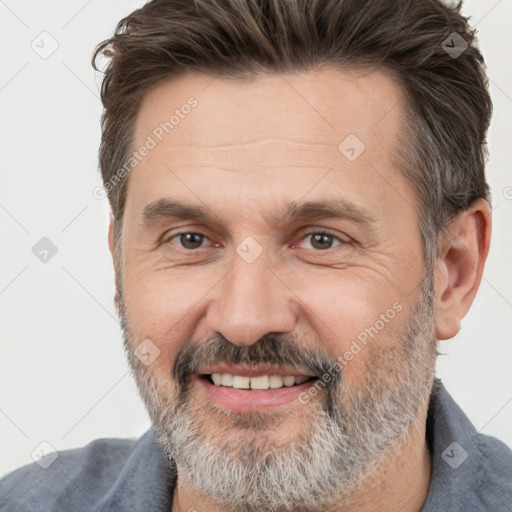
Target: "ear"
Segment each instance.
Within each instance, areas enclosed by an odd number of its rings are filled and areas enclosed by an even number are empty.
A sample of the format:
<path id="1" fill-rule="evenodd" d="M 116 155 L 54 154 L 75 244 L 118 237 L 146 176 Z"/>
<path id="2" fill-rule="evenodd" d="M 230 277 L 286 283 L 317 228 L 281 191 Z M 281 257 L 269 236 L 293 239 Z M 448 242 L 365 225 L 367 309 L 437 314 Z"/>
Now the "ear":
<path id="1" fill-rule="evenodd" d="M 119 315 L 120 309 L 120 276 L 119 267 L 122 263 L 117 261 L 116 257 L 115 242 L 115 237 L 114 220 L 113 215 L 111 215 L 109 224 L 108 233 L 108 245 L 111 255 L 113 262 L 115 274 L 115 286 L 116 290 L 114 298 L 114 302 L 116 309 Z"/>
<path id="2" fill-rule="evenodd" d="M 114 262 L 114 266 L 116 265 L 115 258 L 115 240 L 114 223 L 114 219 L 112 214 L 110 217 L 110 219 L 108 231 L 108 245 L 112 258 Z"/>
<path id="3" fill-rule="evenodd" d="M 435 323 L 437 340 L 445 340 L 454 337 L 460 329 L 460 323 L 467 313 L 478 291 L 490 245 L 491 225 L 491 211 L 488 203 L 483 199 L 479 199 L 472 204 L 470 208 L 460 213 L 451 223 L 446 233 L 442 234 L 439 244 L 439 254 L 434 272 L 435 286 Z"/>

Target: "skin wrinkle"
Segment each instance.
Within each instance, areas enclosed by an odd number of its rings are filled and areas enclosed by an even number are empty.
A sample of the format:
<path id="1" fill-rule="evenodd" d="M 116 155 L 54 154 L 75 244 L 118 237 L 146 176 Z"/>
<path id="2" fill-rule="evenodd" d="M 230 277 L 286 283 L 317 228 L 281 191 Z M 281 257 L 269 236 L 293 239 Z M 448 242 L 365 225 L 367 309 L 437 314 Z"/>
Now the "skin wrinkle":
<path id="1" fill-rule="evenodd" d="M 270 81 L 264 81 L 274 102 L 261 104 L 257 113 L 245 112 L 243 106 L 257 102 L 259 83 L 233 84 L 217 81 L 200 98 L 196 113 L 173 137 L 154 148 L 150 159 L 143 160 L 130 177 L 122 235 L 116 247 L 114 228 L 110 225 L 109 242 L 116 266 L 116 299 L 121 315 L 125 346 L 138 386 L 170 464 L 177 464 L 179 476 L 173 499 L 173 510 L 183 512 L 191 508 L 232 512 L 370 512 L 378 505 L 383 512 L 417 512 L 425 501 L 432 463 L 424 438 L 427 406 L 435 369 L 436 335 L 443 339 L 454 335 L 453 328 L 467 311 L 478 286 L 458 254 L 483 267 L 489 242 L 488 216 L 478 225 L 479 215 L 487 213 L 480 202 L 457 219 L 458 241 L 433 268 L 426 265 L 419 223 L 418 196 L 394 163 L 394 151 L 402 116 L 395 108 L 370 132 L 364 130 L 365 98 L 359 111 L 357 94 L 341 95 L 339 133 L 356 132 L 365 138 L 366 152 L 339 173 L 310 168 L 310 173 L 278 168 L 227 173 L 191 169 L 175 174 L 173 144 L 190 145 L 265 136 L 279 139 L 285 130 L 278 114 L 290 99 Z M 270 411 L 234 412 L 209 399 L 194 372 L 204 361 L 233 363 L 252 354 L 246 361 L 282 363 L 279 356 L 287 352 L 298 367 L 308 363 L 317 373 L 332 366 L 385 312 L 394 311 L 392 319 L 368 339 L 341 369 L 340 379 L 312 394 L 306 406 L 297 400 Z M 282 212 L 290 202 L 304 200 L 322 203 L 336 196 L 370 212 L 377 222 L 371 237 L 356 223 L 340 222 L 327 218 L 269 225 L 270 213 Z M 139 222 L 145 207 L 171 195 L 182 203 L 207 207 L 218 223 L 168 219 L 149 230 Z M 201 85 L 202 77 L 189 76 L 154 89 L 143 108 L 138 131 L 143 139 L 166 104 L 178 104 L 183 96 Z M 357 243 L 336 245 L 324 251 L 302 246 L 307 234 L 324 230 L 354 238 Z M 389 79 L 378 75 L 364 77 L 376 97 L 386 89 L 382 109 L 399 93 Z M 158 347 L 160 356 L 147 368 L 133 354 L 133 348 L 146 339 Z M 195 251 L 180 247 L 174 234 L 200 232 L 210 243 Z M 263 252 L 250 264 L 235 251 L 248 235 L 256 239 Z M 307 141 L 312 123 L 293 124 Z M 335 82 L 342 92 L 354 85 L 340 74 Z M 274 115 L 271 125 L 259 124 L 251 115 L 267 119 L 266 109 Z M 473 226 L 480 228 L 481 247 L 472 240 Z M 165 242 L 155 247 L 155 241 L 165 232 Z"/>
<path id="2" fill-rule="evenodd" d="M 477 227 L 489 189 L 484 176 L 484 145 L 492 107 L 475 34 L 458 8 L 427 0 L 416 7 L 412 2 L 268 2 L 262 11 L 253 2 L 195 0 L 194 6 L 152 2 L 120 21 L 113 36 L 99 45 L 92 60 L 96 70 L 106 70 L 100 93 L 104 107 L 99 164 L 113 214 L 108 237 L 116 272 L 116 298 L 127 354 L 139 389 L 170 464 L 177 464 L 179 474 L 171 503 L 173 512 L 417 512 L 422 509 L 430 483 L 431 459 L 425 440 L 427 406 L 435 369 L 436 341 L 455 336 L 476 292 L 489 246 L 489 219 Z M 218 392 L 197 374 L 202 364 L 219 360 L 305 365 L 317 374 L 340 366 L 339 374 L 315 394 L 317 381 L 308 389 L 307 404 L 297 400 L 266 410 L 256 407 L 258 394 L 246 402 L 250 412 L 240 413 L 213 397 Z M 272 213 L 302 199 L 320 202 L 336 196 L 369 211 L 378 221 L 372 231 L 327 217 L 280 223 L 269 222 Z M 146 205 L 171 197 L 186 204 L 207 207 L 215 220 L 162 218 L 150 226 L 139 221 Z M 458 59 L 447 53 L 441 42 L 454 30 L 470 43 Z M 145 366 L 134 350 L 147 341 L 160 353 L 152 364 Z M 310 235 L 328 230 L 339 245 L 314 249 Z M 340 145 L 350 134 L 365 150 L 352 161 Z M 460 236 L 461 245 L 453 244 L 442 230 L 448 217 L 458 214 L 452 236 Z M 249 263 L 240 249 L 251 236 L 261 254 Z M 191 251 L 182 246 L 186 233 L 199 235 L 204 245 Z M 480 230 L 482 247 L 476 245 L 472 229 Z"/>
<path id="3" fill-rule="evenodd" d="M 433 340 L 428 318 L 432 316 L 433 292 L 431 279 L 423 283 L 423 291 L 410 317 L 407 334 L 398 335 L 403 339 L 403 348 L 394 346 L 383 352 L 377 352 L 372 355 L 367 376 L 381 373 L 392 384 L 382 396 L 374 384 L 362 382 L 361 387 L 366 393 L 366 398 L 351 397 L 351 393 L 342 388 L 338 378 L 327 385 L 327 414 L 345 428 L 359 424 L 352 416 L 359 415 L 363 419 L 369 406 L 368 399 L 379 404 L 381 420 L 365 421 L 354 431 L 347 431 L 344 435 L 366 446 L 369 434 L 364 429 L 393 424 L 396 420 L 396 405 L 406 397 L 401 393 L 411 393 L 409 400 L 425 406 L 433 370 L 433 358 L 435 354 L 435 343 L 426 341 Z M 291 352 L 276 352 L 270 344 L 270 338 L 265 338 L 269 343 L 242 348 L 231 345 L 226 341 L 224 345 L 208 344 L 206 350 L 204 344 L 189 347 L 175 361 L 173 372 L 174 381 L 178 386 L 174 405 L 167 404 L 166 393 L 156 392 L 146 396 L 146 403 L 161 439 L 181 438 L 181 442 L 175 445 L 163 442 L 170 457 L 184 457 L 190 459 L 190 453 L 197 453 L 199 458 L 190 474 L 198 475 L 197 463 L 206 465 L 205 474 L 212 470 L 206 461 L 204 449 L 196 451 L 192 443 L 186 450 L 176 451 L 176 447 L 191 442 L 191 435 L 200 436 L 179 407 L 187 404 L 189 378 L 196 368 L 207 361 L 225 358 L 234 361 L 247 360 L 234 357 L 235 353 L 254 354 L 254 360 L 272 362 L 276 364 L 292 364 L 295 356 L 299 362 L 310 361 L 309 368 L 317 374 L 328 371 L 326 366 L 316 366 L 315 360 L 321 361 L 322 356 L 305 356 L 305 351 L 295 352 L 295 345 L 281 340 L 282 346 Z M 134 369 L 138 386 L 142 393 L 150 389 L 157 389 L 160 385 L 149 370 L 133 357 L 129 349 L 132 343 L 132 334 L 126 324 L 126 312 L 123 305 L 123 329 L 125 333 L 125 346 Z M 270 446 L 263 450 L 265 457 L 250 443 L 244 443 L 236 457 L 242 467 L 252 467 L 257 459 L 265 466 L 253 471 L 263 471 L 276 460 Z M 265 414 L 260 420 L 254 415 L 244 418 L 230 418 L 234 427 L 256 432 L 263 427 L 268 428 L 284 421 L 281 414 Z M 323 510 L 325 497 L 312 495 L 310 500 L 295 511 L 308 511 Z M 260 504 L 244 505 L 235 501 L 228 503 L 232 510 L 243 512 L 267 511 Z M 244 476 L 238 472 L 229 476 L 223 473 L 225 481 L 243 483 L 246 488 L 251 488 L 249 473 Z M 206 404 L 199 404 L 188 411 L 190 416 L 206 408 L 209 416 L 218 418 L 221 412 Z M 417 371 L 413 375 L 410 369 L 419 370 L 419 360 L 425 367 L 425 381 L 418 380 Z M 347 484 L 343 479 L 345 466 L 330 470 L 340 477 L 339 485 Z M 223 456 L 221 450 L 212 453 L 212 460 L 231 460 L 231 455 Z M 308 463 L 296 457 L 296 461 L 290 461 L 289 467 L 308 467 Z M 159 417 L 155 417 L 156 411 L 165 411 L 168 406 L 171 412 Z M 412 355 L 417 364 L 395 363 L 410 359 Z M 366 470 L 369 475 L 379 467 L 378 461 L 371 472 L 368 466 Z M 269 507 L 268 511 L 278 512 L 277 504 Z M 417 410 L 409 415 L 411 422 L 416 418 Z M 354 491 L 363 482 L 352 482 Z M 333 428 L 326 425 L 321 429 L 324 433 Z M 390 405 L 391 396 L 395 397 L 395 406 Z M 320 460 L 324 466 L 326 453 Z M 414 396 L 413 388 L 418 390 L 418 396 Z M 337 396 L 342 396 L 339 407 Z M 411 376 L 417 384 L 412 385 Z M 379 382 L 386 380 L 381 375 Z M 380 436 L 386 439 L 387 432 Z M 423 335 L 415 329 L 422 329 Z M 230 445 L 236 440 L 230 439 Z M 361 453 L 356 459 L 361 460 Z M 320 471 L 317 465 L 315 471 Z"/>
<path id="4" fill-rule="evenodd" d="M 304 169 L 318 168 L 327 170 L 335 164 L 342 169 L 349 165 L 339 161 L 339 155 L 338 144 L 323 144 L 311 142 L 299 142 L 279 143 L 273 139 L 263 139 L 253 148 L 254 144 L 226 145 L 216 145 L 208 149 L 195 145 L 175 145 L 166 157 L 172 157 L 174 171 L 189 168 L 210 168 L 219 171 L 224 171 L 241 175 L 255 170 L 278 169 L 282 167 Z M 148 165 L 152 164 L 152 156 L 150 153 L 146 158 Z M 263 148 L 267 153 L 262 161 L 262 152 Z M 212 161 L 216 162 L 215 168 L 207 163 Z M 282 157 L 284 148 L 286 148 L 287 156 Z M 251 146 L 250 149 L 243 149 L 247 146 Z M 233 154 L 236 148 L 237 155 Z M 303 146 L 309 147 L 307 151 Z"/>
<path id="5" fill-rule="evenodd" d="M 367 269 L 373 271 L 378 271 L 378 267 L 372 269 L 371 265 L 378 265 L 381 269 L 381 275 L 389 265 L 389 261 L 394 258 L 400 257 L 399 252 L 403 249 L 394 246 L 390 240 L 383 240 L 382 234 L 378 237 L 372 236 L 371 238 L 365 232 L 365 235 L 357 236 L 359 242 L 357 246 L 358 250 L 364 250 L 367 257 L 371 256 L 370 266 L 366 265 Z M 243 240 L 242 236 L 233 237 L 231 234 L 223 233 L 227 240 L 232 241 L 236 244 Z M 365 267 L 365 261 L 359 257 L 356 265 L 360 267 Z M 261 244 L 266 242 L 254 231 L 250 234 L 257 237 Z M 143 246 L 140 250 L 141 256 L 151 264 L 151 259 L 145 258 Z M 268 226 L 262 226 L 262 233 L 268 233 Z M 325 263 L 331 265 L 335 268 L 335 262 L 329 260 Z M 388 280 L 394 281 L 394 276 L 388 276 Z M 331 229 L 335 229 L 334 220 Z M 352 264 L 353 266 L 357 261 L 353 261 Z M 382 259 L 379 264 L 378 259 Z M 219 218 L 219 222 L 223 219 Z"/>
<path id="6" fill-rule="evenodd" d="M 394 152 L 402 117 L 397 102 L 401 89 L 386 75 L 372 74 L 360 78 L 373 103 L 341 71 L 315 83 L 313 75 L 297 77 L 321 112 L 329 106 L 338 134 L 357 133 L 365 142 L 367 150 L 351 163 L 339 151 L 332 171 L 310 167 L 310 173 L 290 167 L 254 168 L 254 153 L 243 151 L 232 141 L 259 141 L 259 160 L 275 155 L 279 147 L 265 141 L 309 140 L 312 135 L 334 141 L 330 126 L 318 124 L 318 115 L 277 86 L 278 78 L 243 84 L 215 81 L 199 96 L 195 112 L 141 162 L 130 176 L 121 242 L 115 247 L 113 225 L 110 231 L 111 251 L 116 254 L 116 293 L 128 357 L 141 394 L 168 458 L 177 463 L 179 476 L 172 506 L 179 512 L 192 508 L 233 512 L 321 512 L 374 510 L 416 512 L 425 500 L 430 474 L 430 455 L 424 441 L 427 405 L 434 374 L 436 350 L 435 328 L 444 308 L 434 309 L 434 282 L 458 284 L 444 278 L 445 263 L 435 270 L 425 267 L 416 191 L 395 165 Z M 295 401 L 270 411 L 233 412 L 208 399 L 195 372 L 204 362 L 266 362 L 311 368 L 316 376 L 335 364 L 384 313 L 393 315 L 341 369 L 341 373 L 305 404 Z M 376 221 L 371 235 L 359 224 L 327 218 L 277 223 L 269 214 L 283 211 L 291 201 L 323 202 L 333 198 L 343 199 L 369 212 Z M 138 143 L 146 138 L 165 109 L 201 89 L 204 77 L 190 75 L 164 84 L 152 91 L 143 103 L 137 127 Z M 228 144 L 242 164 L 237 174 L 190 167 L 176 175 L 179 148 Z M 166 218 L 149 227 L 140 222 L 144 208 L 164 198 L 172 198 L 186 204 L 207 207 L 216 222 Z M 319 250 L 305 245 L 305 234 L 324 230 L 354 238 L 355 243 Z M 135 357 L 133 349 L 145 339 L 156 345 L 161 355 L 147 368 Z M 250 264 L 235 250 L 250 235 L 261 245 L 262 253 Z M 204 234 L 204 247 L 192 250 L 180 247 L 177 232 Z M 217 169 L 225 157 L 223 151 L 209 153 L 211 168 Z M 279 110 L 290 112 L 297 108 L 297 123 L 284 124 Z M 295 143 L 281 146 L 281 158 L 286 161 Z M 373 129 L 367 119 L 390 110 Z M 338 89 L 336 105 L 321 103 Z M 166 242 L 154 246 L 164 232 Z M 262 86 L 268 94 L 260 104 Z M 378 104 L 379 112 L 367 110 Z M 251 112 L 244 105 L 258 106 Z"/>

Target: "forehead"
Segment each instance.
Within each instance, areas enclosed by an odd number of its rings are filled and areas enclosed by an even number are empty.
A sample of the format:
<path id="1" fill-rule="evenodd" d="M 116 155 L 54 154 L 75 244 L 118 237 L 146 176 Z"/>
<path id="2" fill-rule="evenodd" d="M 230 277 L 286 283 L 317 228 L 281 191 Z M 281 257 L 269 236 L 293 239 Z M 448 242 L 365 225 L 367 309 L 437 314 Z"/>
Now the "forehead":
<path id="1" fill-rule="evenodd" d="M 260 154 L 260 158 L 265 158 L 270 150 L 279 155 L 280 143 L 286 143 L 288 151 L 297 153 L 298 157 L 308 156 L 308 144 L 325 145 L 325 149 L 338 151 L 338 144 L 348 133 L 356 133 L 363 142 L 375 134 L 385 133 L 390 143 L 397 128 L 403 94 L 401 87 L 396 81 L 382 71 L 349 70 L 326 68 L 322 70 L 289 74 L 267 74 L 248 80 L 218 78 L 190 72 L 163 83 L 145 95 L 136 124 L 135 137 L 136 145 L 144 142 L 145 136 L 152 133 L 175 114 L 168 129 L 172 136 L 165 141 L 168 146 L 187 144 L 196 155 L 198 148 L 207 154 L 212 151 L 232 152 L 234 143 L 244 151 L 251 150 Z M 249 144 L 265 140 L 268 149 L 263 153 L 258 146 Z M 187 104 L 195 100 L 198 104 L 190 109 Z M 179 150 L 186 159 L 185 149 Z"/>
<path id="2" fill-rule="evenodd" d="M 396 168 L 393 160 L 399 133 L 404 95 L 399 83 L 381 71 L 326 69 L 301 73 L 262 75 L 250 80 L 224 79 L 196 73 L 189 73 L 168 80 L 149 92 L 143 100 L 136 123 L 134 149 L 143 147 L 151 139 L 151 148 L 130 173 L 127 204 L 135 201 L 140 211 L 149 203 L 167 195 L 174 195 L 179 187 L 192 198 L 207 190 L 228 201 L 266 197 L 268 206 L 276 208 L 280 193 L 295 201 L 310 187 L 312 199 L 321 199 L 322 191 L 333 193 L 346 191 L 351 201 L 366 190 L 368 203 L 375 202 L 383 191 L 374 190 L 377 174 L 401 195 L 412 195 L 411 191 Z"/>

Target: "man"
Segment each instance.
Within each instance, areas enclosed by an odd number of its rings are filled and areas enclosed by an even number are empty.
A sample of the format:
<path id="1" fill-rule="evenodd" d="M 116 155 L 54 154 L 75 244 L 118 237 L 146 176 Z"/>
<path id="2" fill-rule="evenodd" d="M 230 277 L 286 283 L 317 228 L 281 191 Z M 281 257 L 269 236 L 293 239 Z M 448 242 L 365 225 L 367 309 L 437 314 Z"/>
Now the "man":
<path id="1" fill-rule="evenodd" d="M 109 242 L 116 272 L 116 305 L 122 322 L 126 352 L 154 427 L 138 441 L 100 439 L 80 449 L 66 451 L 47 469 L 28 466 L 8 475 L 0 484 L 1 510 L 231 512 L 330 511 L 512 511 L 512 453 L 501 441 L 478 433 L 435 376 L 436 344 L 457 334 L 478 290 L 490 242 L 491 223 L 489 189 L 484 177 L 485 141 L 491 110 L 482 60 L 472 31 L 458 10 L 435 0 L 319 0 L 223 0 L 153 0 L 120 22 L 114 36 L 100 45 L 95 53 L 110 58 L 102 88 L 103 108 L 100 166 L 112 209 Z"/>

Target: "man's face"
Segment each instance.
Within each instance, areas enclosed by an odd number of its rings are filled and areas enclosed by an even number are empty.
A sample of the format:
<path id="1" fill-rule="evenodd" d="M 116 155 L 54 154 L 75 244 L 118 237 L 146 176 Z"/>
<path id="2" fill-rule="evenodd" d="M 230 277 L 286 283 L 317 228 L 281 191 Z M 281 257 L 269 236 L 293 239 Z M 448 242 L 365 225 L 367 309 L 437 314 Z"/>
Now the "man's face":
<path id="1" fill-rule="evenodd" d="M 329 69 L 304 74 L 263 76 L 253 81 L 229 81 L 191 73 L 162 84 L 145 96 L 136 125 L 134 148 L 151 147 L 130 174 L 121 240 L 123 261 L 117 261 L 122 322 L 131 364 L 154 424 L 167 450 L 196 486 L 234 504 L 256 473 L 260 493 L 246 499 L 254 507 L 279 506 L 262 498 L 279 474 L 289 481 L 288 495 L 311 494 L 313 487 L 343 484 L 346 492 L 354 488 L 373 462 L 400 440 L 424 406 L 433 376 L 435 349 L 432 327 L 431 282 L 425 271 L 418 212 L 419 200 L 413 188 L 401 175 L 394 160 L 403 103 L 400 87 L 380 71 L 365 75 Z M 178 217 L 176 203 L 205 210 L 207 218 Z M 229 490 L 220 484 L 229 474 L 242 485 Z M 317 211 L 319 205 L 336 207 L 337 216 Z M 141 362 L 131 351 L 141 344 L 139 352 L 149 353 Z M 172 126 L 161 127 L 175 113 Z M 336 478 L 328 481 L 328 471 L 336 471 Z"/>

